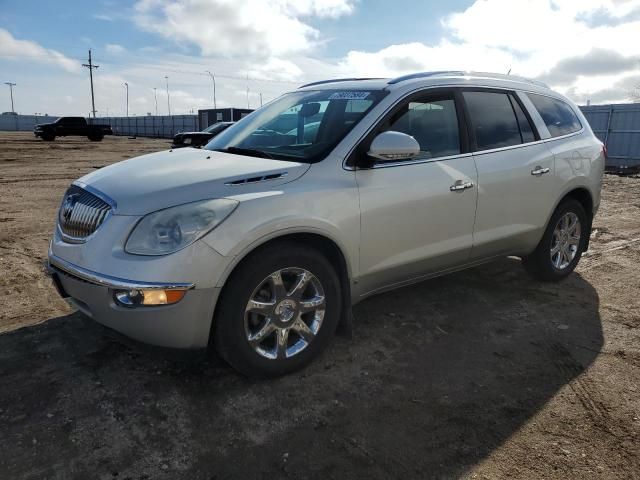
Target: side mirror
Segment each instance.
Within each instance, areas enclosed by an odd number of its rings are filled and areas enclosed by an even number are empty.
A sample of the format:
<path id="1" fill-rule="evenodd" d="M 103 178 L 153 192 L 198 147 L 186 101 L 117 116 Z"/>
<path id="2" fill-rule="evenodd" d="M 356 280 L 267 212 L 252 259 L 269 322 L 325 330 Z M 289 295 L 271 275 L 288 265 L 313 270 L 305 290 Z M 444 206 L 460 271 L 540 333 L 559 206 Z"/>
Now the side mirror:
<path id="1" fill-rule="evenodd" d="M 372 142 L 368 154 L 369 156 L 382 161 L 391 161 L 409 159 L 416 157 L 420 154 L 420 144 L 411 136 L 400 132 L 392 131 L 385 131 L 376 136 Z"/>

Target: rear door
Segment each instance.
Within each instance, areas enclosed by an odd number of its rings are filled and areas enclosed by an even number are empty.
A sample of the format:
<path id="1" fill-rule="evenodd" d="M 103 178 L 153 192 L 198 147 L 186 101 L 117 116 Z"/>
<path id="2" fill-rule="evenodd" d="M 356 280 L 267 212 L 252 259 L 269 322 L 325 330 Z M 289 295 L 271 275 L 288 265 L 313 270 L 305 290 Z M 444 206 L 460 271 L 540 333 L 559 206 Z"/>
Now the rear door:
<path id="1" fill-rule="evenodd" d="M 412 136 L 420 143 L 421 153 L 419 157 L 404 161 L 372 163 L 369 167 L 356 169 L 356 178 L 359 191 L 361 214 L 360 286 L 363 293 L 416 280 L 426 275 L 463 264 L 467 261 L 471 250 L 477 191 L 476 187 L 477 177 L 473 157 L 469 152 L 460 99 L 453 91 L 425 92 L 399 102 L 395 109 L 369 136 L 369 142 L 382 131 L 398 131 Z M 365 153 L 368 149 L 366 139 L 362 147 Z"/>
<path id="2" fill-rule="evenodd" d="M 526 253 L 535 248 L 557 199 L 553 178 L 555 174 L 554 157 L 547 144 L 541 141 L 528 112 L 517 94 L 511 91 L 479 88 L 464 90 L 463 95 L 470 125 L 470 136 L 478 173 L 478 203 L 474 231 L 474 244 L 471 256 L 473 260 L 499 255 Z"/>

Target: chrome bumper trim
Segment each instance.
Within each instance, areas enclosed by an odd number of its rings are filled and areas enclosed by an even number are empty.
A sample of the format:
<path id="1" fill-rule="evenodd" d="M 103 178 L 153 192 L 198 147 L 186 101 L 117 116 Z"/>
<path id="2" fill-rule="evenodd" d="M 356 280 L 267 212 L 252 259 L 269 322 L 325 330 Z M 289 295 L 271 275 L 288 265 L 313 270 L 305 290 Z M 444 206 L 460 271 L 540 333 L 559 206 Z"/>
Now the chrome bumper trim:
<path id="1" fill-rule="evenodd" d="M 178 283 L 142 282 L 129 280 L 97 273 L 83 268 L 66 261 L 50 253 L 46 267 L 49 274 L 56 271 L 73 276 L 79 279 L 93 284 L 110 288 L 126 290 L 131 289 L 153 289 L 176 290 L 189 290 L 195 288 L 195 284 L 191 283 Z"/>

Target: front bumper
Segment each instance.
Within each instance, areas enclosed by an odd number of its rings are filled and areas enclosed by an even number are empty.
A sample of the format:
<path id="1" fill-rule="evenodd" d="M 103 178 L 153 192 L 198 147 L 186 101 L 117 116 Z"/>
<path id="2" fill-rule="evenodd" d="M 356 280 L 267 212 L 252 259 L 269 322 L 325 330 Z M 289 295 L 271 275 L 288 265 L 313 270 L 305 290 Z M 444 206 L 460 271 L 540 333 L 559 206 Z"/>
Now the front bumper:
<path id="1" fill-rule="evenodd" d="M 193 284 L 185 282 L 163 283 L 129 280 L 101 274 L 75 265 L 49 252 L 47 270 L 62 297 L 91 318 L 102 324 L 137 340 L 160 346 L 176 348 L 202 348 L 207 346 L 214 308 L 220 289 L 215 287 L 209 288 L 195 289 Z M 125 307 L 116 303 L 114 296 L 115 290 L 129 290 L 131 289 L 187 289 L 188 291 L 182 300 L 172 305 Z"/>

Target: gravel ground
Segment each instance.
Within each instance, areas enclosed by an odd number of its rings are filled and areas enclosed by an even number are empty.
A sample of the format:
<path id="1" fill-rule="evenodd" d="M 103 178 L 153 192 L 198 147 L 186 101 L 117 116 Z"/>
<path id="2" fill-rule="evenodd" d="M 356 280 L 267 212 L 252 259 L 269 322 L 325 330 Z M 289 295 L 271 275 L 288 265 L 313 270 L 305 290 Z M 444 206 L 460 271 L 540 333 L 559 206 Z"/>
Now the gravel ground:
<path id="1" fill-rule="evenodd" d="M 98 144 L 81 139 L 60 139 L 50 145 L 28 134 L 0 133 L 0 291 L 5 294 L 0 316 L 0 479 L 98 479 L 401 478 L 576 478 L 640 478 L 640 179 L 606 176 L 602 207 L 595 221 L 591 249 L 570 279 L 558 284 L 540 284 L 530 279 L 512 258 L 368 299 L 355 308 L 354 340 L 338 337 L 326 353 L 305 371 L 277 380 L 256 382 L 239 377 L 212 354 L 169 351 L 137 344 L 73 312 L 57 296 L 41 270 L 58 203 L 68 183 L 82 174 L 115 161 L 167 147 L 167 140 L 108 138 Z"/>

